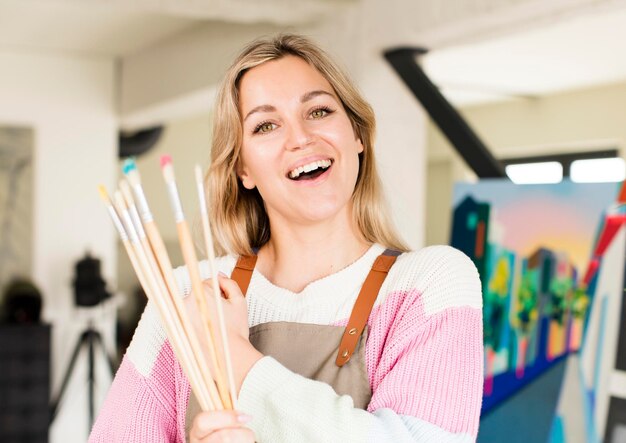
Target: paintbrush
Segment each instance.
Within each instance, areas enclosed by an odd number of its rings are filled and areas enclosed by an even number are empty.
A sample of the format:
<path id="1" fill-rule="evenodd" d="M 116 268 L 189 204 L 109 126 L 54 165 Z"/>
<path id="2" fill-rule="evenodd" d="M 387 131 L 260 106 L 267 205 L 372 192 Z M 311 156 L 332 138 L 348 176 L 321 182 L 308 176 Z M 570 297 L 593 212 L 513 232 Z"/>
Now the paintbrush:
<path id="1" fill-rule="evenodd" d="M 198 263 L 189 227 L 185 218 L 175 179 L 171 156 L 163 155 L 160 160 L 162 170 L 175 220 L 182 254 L 190 277 L 192 289 L 200 314 L 202 326 L 206 337 L 208 350 L 214 369 L 214 375 L 222 401 L 226 409 L 233 409 L 223 371 L 225 362 L 220 361 L 216 351 L 217 343 L 206 301 L 204 297 L 204 291 L 199 271 Z"/>
<path id="2" fill-rule="evenodd" d="M 213 378 L 201 348 L 199 341 L 182 300 L 177 296 L 172 297 L 173 306 L 181 321 L 183 328 L 186 333 L 195 356 L 205 379 L 208 383 L 213 384 Z M 120 188 L 130 212 L 133 223 L 141 225 L 141 221 L 128 184 L 123 179 L 120 183 Z M 159 269 L 148 240 L 142 227 L 140 231 L 138 230 L 139 239 L 148 258 L 149 263 L 154 273 L 161 277 L 163 276 Z M 162 278 L 157 279 L 161 292 L 167 293 L 167 288 Z"/>
<path id="3" fill-rule="evenodd" d="M 136 274 L 148 298 L 152 300 L 160 314 L 165 328 L 169 337 L 171 337 L 172 347 L 185 371 L 202 407 L 208 408 L 212 407 L 198 370 L 190 359 L 189 350 L 185 348 L 184 340 L 174 318 L 170 314 L 163 300 L 164 295 L 159 293 L 153 277 L 147 265 L 136 230 L 125 207 L 121 195 L 117 194 L 116 210 L 104 186 L 99 186 L 99 191 L 101 198 L 107 207 L 108 211 L 125 248 Z"/>
<path id="4" fill-rule="evenodd" d="M 133 159 L 126 159 L 123 165 L 123 171 L 133 191 L 135 202 L 151 247 L 168 290 L 174 303 L 176 311 L 181 319 L 195 355 L 196 355 L 202 372 L 206 380 L 209 393 L 214 405 L 218 409 L 223 409 L 211 372 L 201 350 L 200 342 L 190 321 L 185 307 L 179 294 L 179 289 L 174 276 L 171 263 L 165 246 L 145 196 L 141 183 L 141 178 Z"/>
<path id="5" fill-rule="evenodd" d="M 221 297 L 221 292 L 218 282 L 218 271 L 215 262 L 215 254 L 213 241 L 209 221 L 206 203 L 206 199 L 201 170 L 200 166 L 196 164 L 195 169 L 196 182 L 198 194 L 203 234 L 208 262 L 210 267 L 211 279 L 218 317 L 218 321 L 223 348 L 230 393 L 234 409 L 237 409 L 237 399 L 233 373 L 231 355 L 227 340 L 226 328 Z"/>

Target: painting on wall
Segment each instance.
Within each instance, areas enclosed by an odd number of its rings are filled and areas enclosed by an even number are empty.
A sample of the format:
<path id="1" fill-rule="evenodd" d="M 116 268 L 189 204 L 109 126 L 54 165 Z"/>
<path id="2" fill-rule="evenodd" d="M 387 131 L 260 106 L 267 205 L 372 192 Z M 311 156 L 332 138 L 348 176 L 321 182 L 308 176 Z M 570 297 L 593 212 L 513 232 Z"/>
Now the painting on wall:
<path id="1" fill-rule="evenodd" d="M 32 263 L 33 171 L 33 157 L 34 135 L 32 128 L 15 126 L 0 125 L 0 294 L 9 281 L 14 278 L 31 278 Z"/>
<path id="2" fill-rule="evenodd" d="M 563 386 L 562 392 L 571 391 L 578 388 L 582 394 L 578 402 L 562 395 L 557 413 L 557 420 L 561 421 L 564 431 L 583 433 L 587 442 L 626 443 L 626 236 L 626 186 L 623 187 L 619 200 L 619 204 L 612 207 L 607 211 L 592 254 L 591 262 L 583 279 L 588 285 L 588 292 L 593 294 L 586 319 L 584 338 L 579 355 L 571 357 L 572 372 L 578 374 L 578 379 Z M 572 409 L 579 404 L 582 406 L 584 426 L 577 425 L 576 420 L 571 420 Z"/>
<path id="3" fill-rule="evenodd" d="M 601 398 L 589 398 L 598 392 L 588 381 L 590 360 L 594 360 L 596 377 L 607 364 L 613 369 L 616 350 L 613 344 L 616 333 L 602 334 L 598 339 L 599 307 L 598 284 L 603 275 L 614 283 L 613 299 L 621 301 L 624 286 L 623 255 L 624 242 L 613 236 L 617 251 L 607 259 L 599 259 L 598 247 L 606 233 L 608 223 L 622 207 L 615 205 L 621 187 L 617 184 L 578 184 L 567 181 L 549 185 L 516 185 L 507 180 L 487 180 L 474 184 L 458 184 L 454 189 L 451 244 L 471 257 L 478 269 L 482 282 L 485 359 L 485 376 L 480 441 L 498 441 L 506 435 L 508 441 L 566 441 L 576 441 L 575 437 L 567 439 L 565 434 L 575 434 L 566 422 L 568 415 L 587 415 L 591 424 L 581 431 L 586 431 L 595 424 L 594 434 L 601 441 L 608 414 L 608 407 L 599 412 L 597 407 L 606 403 L 609 397 L 604 390 Z M 518 417 L 536 414 L 532 427 L 516 436 L 511 436 L 512 424 L 507 423 L 508 417 Z M 563 401 L 570 393 L 565 390 L 575 390 L 581 392 L 579 403 Z M 604 356 L 587 357 L 591 348 L 607 349 Z M 619 305 L 611 304 L 611 310 L 619 310 Z M 611 323 L 615 329 L 619 323 L 618 318 Z"/>

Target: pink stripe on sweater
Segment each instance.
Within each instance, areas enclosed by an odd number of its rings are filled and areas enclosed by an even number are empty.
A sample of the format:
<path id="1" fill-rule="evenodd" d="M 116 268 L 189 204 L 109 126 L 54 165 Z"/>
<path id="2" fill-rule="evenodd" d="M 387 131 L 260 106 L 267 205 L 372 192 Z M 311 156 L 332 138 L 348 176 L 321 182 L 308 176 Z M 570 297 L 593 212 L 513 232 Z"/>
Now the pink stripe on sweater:
<path id="1" fill-rule="evenodd" d="M 412 416 L 434 424 L 450 432 L 477 435 L 482 391 L 483 352 L 482 341 L 482 310 L 465 306 L 449 308 L 427 317 L 418 291 L 390 293 L 384 304 L 371 313 L 369 321 L 370 332 L 366 347 L 367 364 L 373 396 L 367 411 L 372 412 L 380 408 L 390 408 L 400 414 Z"/>
<path id="2" fill-rule="evenodd" d="M 105 443 L 130 443 L 139 441 L 150 443 L 175 441 L 177 432 L 173 418 L 175 412 L 173 398 L 173 392 L 167 393 L 156 386 L 168 386 L 168 382 L 173 384 L 171 369 L 166 367 L 172 360 L 166 356 L 159 355 L 151 376 L 146 378 L 138 372 L 129 358 L 125 356 L 117 373 L 113 384 L 109 392 L 89 438 L 90 443 L 100 442 Z M 161 354 L 171 353 L 169 346 L 164 345 L 161 350 Z M 144 389 L 137 388 L 142 385 Z"/>
<path id="3" fill-rule="evenodd" d="M 177 417 L 178 433 L 178 438 L 180 442 L 184 442 L 186 437 L 185 435 L 186 413 L 190 396 L 191 390 L 190 384 L 179 362 L 176 359 L 175 363 L 176 383 L 176 401 L 177 409 L 179 412 Z"/>

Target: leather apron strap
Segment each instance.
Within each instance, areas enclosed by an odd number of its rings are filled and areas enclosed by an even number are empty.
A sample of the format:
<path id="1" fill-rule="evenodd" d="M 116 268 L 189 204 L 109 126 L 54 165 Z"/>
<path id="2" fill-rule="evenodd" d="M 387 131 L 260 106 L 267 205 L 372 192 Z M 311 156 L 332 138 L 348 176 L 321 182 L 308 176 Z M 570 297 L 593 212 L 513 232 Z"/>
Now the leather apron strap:
<path id="1" fill-rule="evenodd" d="M 366 324 L 381 287 L 387 275 L 389 270 L 395 261 L 400 252 L 387 250 L 376 259 L 361 289 L 354 306 L 343 335 L 336 358 L 336 365 L 341 367 L 349 361 L 355 349 Z"/>
<path id="2" fill-rule="evenodd" d="M 256 263 L 257 259 L 257 255 L 252 255 L 250 256 L 240 256 L 233 270 L 231 275 L 231 279 L 235 281 L 238 285 L 243 295 L 245 296 L 254 270 Z"/>
<path id="3" fill-rule="evenodd" d="M 390 269 L 400 252 L 386 249 L 375 261 L 359 293 L 341 341 L 335 363 L 340 367 L 347 363 L 354 352 L 368 319 L 380 289 Z M 232 273 L 231 277 L 239 286 L 245 297 L 258 256 L 251 256 L 241 256 L 238 260 Z"/>

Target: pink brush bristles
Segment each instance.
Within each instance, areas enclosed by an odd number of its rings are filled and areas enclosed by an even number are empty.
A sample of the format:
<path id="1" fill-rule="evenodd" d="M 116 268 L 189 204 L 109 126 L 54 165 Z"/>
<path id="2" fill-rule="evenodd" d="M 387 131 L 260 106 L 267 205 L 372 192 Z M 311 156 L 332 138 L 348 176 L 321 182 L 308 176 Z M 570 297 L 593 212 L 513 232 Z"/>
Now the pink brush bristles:
<path id="1" fill-rule="evenodd" d="M 167 165 L 172 163 L 172 159 L 170 155 L 166 154 L 165 154 L 160 157 L 160 163 L 161 167 L 165 167 Z"/>

